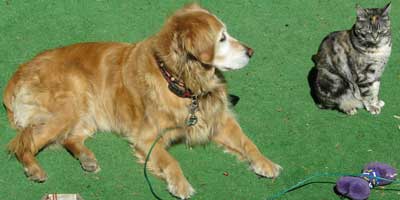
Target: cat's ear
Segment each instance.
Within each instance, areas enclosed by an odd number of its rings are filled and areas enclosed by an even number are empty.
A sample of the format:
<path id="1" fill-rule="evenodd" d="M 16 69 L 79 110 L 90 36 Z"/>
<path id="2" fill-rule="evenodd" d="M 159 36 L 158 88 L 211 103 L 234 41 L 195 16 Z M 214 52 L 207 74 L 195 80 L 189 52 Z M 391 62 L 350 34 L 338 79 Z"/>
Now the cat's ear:
<path id="1" fill-rule="evenodd" d="M 363 17 L 368 13 L 366 13 L 365 9 L 364 9 L 358 4 L 356 4 L 356 9 L 358 18 L 359 17 Z"/>
<path id="2" fill-rule="evenodd" d="M 383 9 L 382 15 L 385 16 L 387 16 L 389 13 L 391 9 L 391 2 L 389 2 Z"/>

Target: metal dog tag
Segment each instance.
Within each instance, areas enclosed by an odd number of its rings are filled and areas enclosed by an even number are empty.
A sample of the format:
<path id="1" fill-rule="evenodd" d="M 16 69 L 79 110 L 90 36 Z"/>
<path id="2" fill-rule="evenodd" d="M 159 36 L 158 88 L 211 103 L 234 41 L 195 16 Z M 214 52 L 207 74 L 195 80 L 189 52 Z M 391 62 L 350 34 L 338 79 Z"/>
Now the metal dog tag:
<path id="1" fill-rule="evenodd" d="M 198 99 L 197 96 L 193 96 L 192 99 L 192 101 L 189 107 L 189 117 L 186 122 L 186 125 L 191 126 L 195 125 L 198 121 L 198 117 L 195 114 L 197 111 L 199 107 L 198 103 Z"/>
<path id="2" fill-rule="evenodd" d="M 196 124 L 198 120 L 197 116 L 193 115 L 190 115 L 189 119 L 186 121 L 186 123 L 188 126 L 192 126 Z"/>

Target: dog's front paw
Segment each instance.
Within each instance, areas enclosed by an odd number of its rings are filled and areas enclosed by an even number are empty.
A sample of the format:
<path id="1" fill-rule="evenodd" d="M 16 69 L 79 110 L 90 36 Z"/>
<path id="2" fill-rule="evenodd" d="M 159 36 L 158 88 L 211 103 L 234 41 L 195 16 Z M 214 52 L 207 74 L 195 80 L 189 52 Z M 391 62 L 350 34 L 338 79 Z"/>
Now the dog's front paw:
<path id="1" fill-rule="evenodd" d="M 276 164 L 271 161 L 264 158 L 265 159 L 257 160 L 259 161 L 254 161 L 251 165 L 251 169 L 258 175 L 269 178 L 276 178 L 280 173 L 282 169 L 282 168 L 280 165 Z"/>
<path id="2" fill-rule="evenodd" d="M 188 181 L 185 178 L 181 179 L 182 180 L 168 182 L 168 189 L 171 194 L 176 197 L 182 199 L 189 199 L 195 192 L 195 191 Z"/>

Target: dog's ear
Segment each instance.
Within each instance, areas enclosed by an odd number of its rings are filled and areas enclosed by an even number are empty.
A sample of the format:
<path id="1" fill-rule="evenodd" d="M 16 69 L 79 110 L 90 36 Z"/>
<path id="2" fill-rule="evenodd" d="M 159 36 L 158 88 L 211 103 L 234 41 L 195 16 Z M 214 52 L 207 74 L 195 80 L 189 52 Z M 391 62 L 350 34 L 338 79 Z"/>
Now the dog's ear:
<path id="1" fill-rule="evenodd" d="M 214 47 L 217 39 L 216 38 L 217 32 L 221 29 L 222 25 L 215 17 L 195 3 L 193 3 L 185 6 L 179 10 L 167 20 L 167 23 L 159 35 L 159 39 L 165 44 L 173 49 L 173 52 L 177 53 L 178 57 L 183 58 L 183 55 L 189 59 L 195 59 L 206 64 L 211 64 L 214 57 Z"/>
<path id="2" fill-rule="evenodd" d="M 214 48 L 215 44 L 214 37 L 212 37 L 212 33 L 208 30 L 203 27 L 202 29 L 200 25 L 196 27 L 192 27 L 192 30 L 189 30 L 185 32 L 181 35 L 181 40 L 183 48 L 183 49 L 188 55 L 193 57 L 203 63 L 207 64 L 211 64 L 214 57 Z"/>

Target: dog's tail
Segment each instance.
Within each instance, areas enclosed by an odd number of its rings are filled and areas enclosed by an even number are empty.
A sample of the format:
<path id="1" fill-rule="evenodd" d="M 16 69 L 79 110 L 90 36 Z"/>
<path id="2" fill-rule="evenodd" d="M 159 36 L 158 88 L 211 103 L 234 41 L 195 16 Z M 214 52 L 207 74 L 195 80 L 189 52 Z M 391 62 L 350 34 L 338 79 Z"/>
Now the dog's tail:
<path id="1" fill-rule="evenodd" d="M 30 152 L 34 152 L 34 146 L 32 132 L 32 127 L 18 128 L 15 122 L 13 109 L 12 104 L 14 100 L 14 95 L 17 85 L 17 84 L 20 79 L 20 71 L 17 71 L 12 77 L 8 83 L 3 93 L 3 104 L 6 110 L 8 118 L 10 124 L 12 128 L 17 128 L 18 134 L 9 142 L 8 147 L 8 153 L 16 155 L 19 157 L 25 152 L 29 151 Z"/>
<path id="2" fill-rule="evenodd" d="M 27 127 L 21 131 L 9 142 L 8 147 L 8 151 L 10 154 L 17 155 L 17 157 L 21 157 L 24 153 L 29 152 L 35 154 L 35 148 L 33 140 L 32 129 L 32 127 Z"/>

